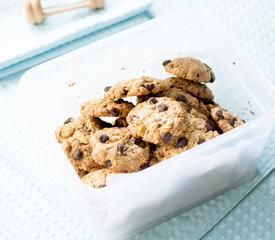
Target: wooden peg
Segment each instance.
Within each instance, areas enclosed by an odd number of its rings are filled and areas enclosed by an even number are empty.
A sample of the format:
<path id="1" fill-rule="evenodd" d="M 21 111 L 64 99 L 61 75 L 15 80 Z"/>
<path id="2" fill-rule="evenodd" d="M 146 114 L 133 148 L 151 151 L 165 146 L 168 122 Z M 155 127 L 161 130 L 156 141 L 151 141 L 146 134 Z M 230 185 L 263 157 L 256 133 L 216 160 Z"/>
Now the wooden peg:
<path id="1" fill-rule="evenodd" d="M 104 4 L 104 0 L 85 0 L 74 3 L 61 6 L 58 4 L 53 5 L 42 8 L 40 1 L 41 0 L 22 0 L 24 7 L 28 23 L 33 24 L 38 24 L 43 22 L 43 19 L 49 16 L 60 13 L 69 11 L 80 8 L 88 7 L 92 10 L 94 10 L 103 8 Z"/>

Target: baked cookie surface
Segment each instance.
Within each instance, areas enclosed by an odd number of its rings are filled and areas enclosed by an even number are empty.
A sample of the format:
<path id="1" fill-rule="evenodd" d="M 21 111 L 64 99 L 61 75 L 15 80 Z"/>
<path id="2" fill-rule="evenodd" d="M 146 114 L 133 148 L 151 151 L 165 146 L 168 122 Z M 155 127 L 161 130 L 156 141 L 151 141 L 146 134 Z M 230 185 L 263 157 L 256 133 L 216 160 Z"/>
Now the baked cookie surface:
<path id="1" fill-rule="evenodd" d="M 185 57 L 183 58 L 177 58 L 171 61 L 172 60 L 167 60 L 163 62 L 163 65 L 166 71 L 178 77 L 179 77 L 195 82 L 214 82 L 215 78 L 215 76 L 210 67 L 203 63 L 199 60 L 194 58 L 189 57 Z"/>
<path id="2" fill-rule="evenodd" d="M 147 162 L 149 157 L 149 145 L 141 140 L 140 138 L 135 138 L 129 130 L 129 129 L 124 127 L 120 128 L 114 127 L 112 128 L 108 128 L 98 131 L 94 134 L 90 140 L 90 142 L 93 148 L 92 156 L 99 165 L 107 165 L 110 169 L 121 172 L 135 172 L 140 170 L 140 166 Z"/>
<path id="3" fill-rule="evenodd" d="M 148 100 L 137 105 L 129 114 L 126 119 L 129 125 L 128 127 L 134 136 L 141 138 L 145 141 L 150 142 L 155 144 L 162 143 L 166 143 L 174 141 L 180 136 L 182 132 L 186 130 L 186 121 L 185 123 L 186 112 L 180 103 L 171 98 L 163 97 L 155 98 L 153 97 Z"/>
<path id="4" fill-rule="evenodd" d="M 214 96 L 212 92 L 205 84 L 193 82 L 179 77 L 172 77 L 165 79 L 169 81 L 170 81 L 171 87 L 175 87 L 180 88 L 194 96 L 198 98 L 203 99 L 208 101 L 212 101 L 214 98 Z"/>
<path id="5" fill-rule="evenodd" d="M 121 81 L 112 86 L 108 87 L 105 88 L 105 92 L 106 92 L 104 96 L 106 99 L 120 99 L 126 97 L 135 96 L 146 95 L 152 93 L 156 93 L 165 90 L 169 89 L 171 83 L 167 80 L 160 80 L 155 78 L 142 76 L 142 77 L 134 79 Z"/>
<path id="6" fill-rule="evenodd" d="M 154 153 L 154 155 L 157 159 L 158 161 L 162 161 L 175 155 L 185 151 L 189 149 L 205 142 L 219 135 L 220 134 L 216 131 L 212 131 L 211 126 L 204 120 L 200 118 L 198 118 L 190 114 L 187 115 L 188 126 L 186 130 L 178 140 L 176 143 L 172 144 L 159 144 L 157 148 Z"/>
<path id="7" fill-rule="evenodd" d="M 92 99 L 94 100 L 89 100 L 85 102 L 81 105 L 80 111 L 81 115 L 85 116 L 102 117 L 126 117 L 131 109 L 135 107 L 132 103 L 125 101 L 121 99 L 119 100 L 99 99 Z"/>
<path id="8" fill-rule="evenodd" d="M 104 123 L 100 119 L 96 118 L 81 117 L 83 116 L 75 118 L 69 118 L 65 120 L 64 124 L 56 129 L 55 135 L 62 148 L 76 171 L 80 177 L 87 173 L 93 168 L 99 166 L 92 157 L 92 148 L 89 142 L 89 138 L 98 130 L 102 129 L 104 127 Z"/>
<path id="9" fill-rule="evenodd" d="M 96 169 L 93 171 L 92 171 L 81 178 L 82 184 L 83 182 L 86 186 L 94 188 L 102 188 L 106 186 L 106 178 L 108 175 L 117 173 L 119 173 L 113 170 L 104 168 L 105 169 Z"/>
<path id="10" fill-rule="evenodd" d="M 203 114 L 207 116 L 208 115 L 210 114 L 205 105 L 195 97 L 180 88 L 173 87 L 168 90 L 160 92 L 161 93 L 156 94 L 157 97 L 162 97 L 166 96 L 167 97 L 172 98 L 181 103 L 188 113 L 189 112 L 191 111 L 191 109 L 195 109 Z"/>
<path id="11" fill-rule="evenodd" d="M 166 97 L 171 98 L 177 101 L 182 104 L 182 105 L 187 112 L 194 111 L 194 109 L 202 114 L 206 116 L 207 116 L 211 115 L 206 105 L 200 100 L 183 90 L 183 89 L 175 87 L 171 87 L 170 89 L 160 92 L 156 94 L 152 94 L 139 96 L 137 98 L 137 104 L 148 100 L 153 97 Z"/>
<path id="12" fill-rule="evenodd" d="M 226 132 L 243 124 L 244 124 L 244 121 L 236 115 L 231 113 L 228 111 L 220 107 L 219 107 L 212 108 L 211 113 L 211 114 L 213 118 L 216 122 L 220 128 L 223 132 Z"/>

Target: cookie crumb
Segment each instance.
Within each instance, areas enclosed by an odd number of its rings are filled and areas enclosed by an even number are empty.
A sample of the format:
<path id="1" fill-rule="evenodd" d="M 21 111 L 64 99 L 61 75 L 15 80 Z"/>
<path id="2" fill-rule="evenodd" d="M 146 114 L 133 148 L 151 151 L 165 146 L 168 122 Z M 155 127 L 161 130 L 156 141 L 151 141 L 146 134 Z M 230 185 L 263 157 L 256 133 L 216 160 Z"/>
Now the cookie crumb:
<path id="1" fill-rule="evenodd" d="M 119 69 L 121 70 L 125 70 L 125 68 L 123 67 L 121 68 Z"/>
<path id="2" fill-rule="evenodd" d="M 235 65 L 237 64 L 233 61 L 232 64 Z"/>
<path id="3" fill-rule="evenodd" d="M 77 82 L 72 82 L 74 83 L 69 84 L 69 87 L 71 87 L 75 85 L 76 83 Z"/>
<path id="4" fill-rule="evenodd" d="M 251 113 L 254 117 L 255 115 L 255 113 L 251 110 L 250 111 L 250 115 Z"/>
<path id="5" fill-rule="evenodd" d="M 145 70 L 141 71 L 144 73 L 145 73 Z"/>

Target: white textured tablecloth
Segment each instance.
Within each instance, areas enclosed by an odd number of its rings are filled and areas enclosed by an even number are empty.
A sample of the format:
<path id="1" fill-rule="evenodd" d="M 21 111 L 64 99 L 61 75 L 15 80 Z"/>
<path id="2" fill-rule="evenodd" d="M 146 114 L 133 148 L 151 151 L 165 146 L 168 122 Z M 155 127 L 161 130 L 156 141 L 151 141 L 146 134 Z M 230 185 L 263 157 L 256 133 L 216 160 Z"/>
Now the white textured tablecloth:
<path id="1" fill-rule="evenodd" d="M 47 162 L 47 153 L 40 151 L 39 143 L 33 142 L 32 137 L 35 133 L 28 122 L 28 118 L 20 108 L 16 98 L 17 84 L 21 73 L 0 80 L 0 101 L 1 105 L 0 134 L 0 239 L 92 239 L 92 235 L 86 225 L 74 218 L 73 211 L 70 207 L 70 199 L 67 198 L 66 191 L 62 186 L 62 173 L 57 173 L 53 170 L 49 171 L 50 166 Z M 268 181 L 261 185 L 254 195 L 252 191 L 274 167 L 275 134 L 274 129 L 259 163 L 259 169 L 256 177 L 251 181 L 238 188 L 224 194 L 137 236 L 133 239 L 197 239 L 201 238 L 210 239 L 272 239 L 274 232 L 272 228 L 274 221 L 274 185 L 274 174 L 269 175 Z M 275 66 L 275 1 L 251 1 L 211 0 L 205 1 L 155 0 L 153 4 L 152 15 L 160 15 L 176 8 L 197 4 L 202 5 L 211 11 L 230 32 L 253 60 L 271 81 L 275 82 L 274 72 Z M 58 48 L 53 55 L 49 54 L 46 58 L 50 58 L 110 34 L 148 19 L 148 15 L 143 15 L 129 21 L 79 40 L 63 47 Z M 54 189 L 56 196 L 49 195 L 47 189 Z M 248 200 L 244 199 L 248 194 Z M 266 194 L 264 198 L 260 196 Z"/>

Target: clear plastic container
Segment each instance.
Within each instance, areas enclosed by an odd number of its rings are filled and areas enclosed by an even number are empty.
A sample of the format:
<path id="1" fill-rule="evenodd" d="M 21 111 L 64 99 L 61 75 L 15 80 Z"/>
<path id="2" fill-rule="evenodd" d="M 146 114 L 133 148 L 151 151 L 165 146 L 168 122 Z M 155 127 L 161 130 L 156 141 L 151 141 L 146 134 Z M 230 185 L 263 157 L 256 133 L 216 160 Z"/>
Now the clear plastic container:
<path id="1" fill-rule="evenodd" d="M 274 101 L 274 87 L 251 62 L 225 31 L 210 14 L 201 9 L 188 8 L 153 20 L 77 50 L 34 68 L 25 73 L 21 80 L 20 89 L 25 101 L 30 105 L 32 112 L 44 127 L 40 128 L 41 138 L 53 155 L 52 159 L 69 186 L 79 214 L 94 232 L 94 239 L 125 239 L 209 199 L 249 180 L 254 176 L 258 160 L 272 127 L 275 114 Z M 217 80 L 208 86 L 213 90 L 217 102 L 223 107 L 240 116 L 246 120 L 246 124 L 152 167 L 137 173 L 118 175 L 111 175 L 108 179 L 108 187 L 100 189 L 90 189 L 83 185 L 74 171 L 54 138 L 54 130 L 66 117 L 77 115 L 80 103 L 89 98 L 102 98 L 104 88 L 118 81 L 137 77 L 143 75 L 164 78 L 170 75 L 163 70 L 162 61 L 181 56 L 191 56 L 199 58 L 213 68 Z M 75 82 L 73 86 L 68 85 Z"/>

